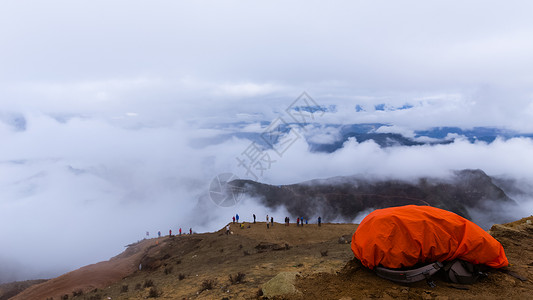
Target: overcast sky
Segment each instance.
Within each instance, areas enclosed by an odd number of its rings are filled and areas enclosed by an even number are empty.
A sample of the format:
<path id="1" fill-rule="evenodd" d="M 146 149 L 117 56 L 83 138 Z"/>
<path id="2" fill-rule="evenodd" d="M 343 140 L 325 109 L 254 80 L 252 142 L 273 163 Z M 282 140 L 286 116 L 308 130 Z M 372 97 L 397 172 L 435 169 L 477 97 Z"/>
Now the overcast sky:
<path id="1" fill-rule="evenodd" d="M 53 275 L 118 254 L 125 245 L 143 237 L 143 232 L 193 227 L 199 231 L 220 229 L 238 209 L 248 215 L 251 210 L 273 214 L 249 201 L 236 208 L 222 209 L 200 202 L 212 177 L 221 172 L 241 173 L 234 159 L 251 144 L 246 139 L 233 139 L 212 145 L 197 143 L 226 132 L 215 126 L 219 123 L 273 121 L 305 90 L 321 105 L 337 105 L 337 111 L 317 118 L 317 122 L 341 124 L 379 122 L 395 125 L 387 130 L 410 135 L 413 130 L 439 126 L 481 126 L 500 127 L 528 133 L 533 132 L 533 4 L 528 1 L 252 1 L 6 1 L 0 3 L 0 229 L 0 259 L 8 268 L 0 269 L 0 281 Z M 481 168 L 491 175 L 505 175 L 521 180 L 533 179 L 532 141 L 518 138 L 489 145 L 461 140 L 447 146 L 380 149 L 376 144 L 349 141 L 336 154 L 310 153 L 306 142 L 300 139 L 261 180 L 279 185 L 320 177 L 359 174 L 394 177 L 445 176 L 450 169 Z M 409 103 L 413 109 L 397 111 L 374 111 L 374 105 L 383 103 L 394 108 Z M 199 212 L 198 207 L 207 207 L 206 222 L 191 213 Z M 315 139 L 329 139 L 333 133 L 316 131 Z M 247 131 L 262 131 L 262 126 L 251 124 Z M 26 265 L 24 274 L 14 274 L 19 265 Z M 369 109 L 355 114 L 356 104 Z"/>

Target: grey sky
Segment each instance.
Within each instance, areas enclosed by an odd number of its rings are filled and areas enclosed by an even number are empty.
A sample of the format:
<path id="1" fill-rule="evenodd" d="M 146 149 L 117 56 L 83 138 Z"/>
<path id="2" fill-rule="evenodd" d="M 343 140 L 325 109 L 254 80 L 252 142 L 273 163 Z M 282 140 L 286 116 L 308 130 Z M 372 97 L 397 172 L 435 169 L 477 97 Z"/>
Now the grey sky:
<path id="1" fill-rule="evenodd" d="M 390 130 L 408 135 L 414 130 L 437 126 L 495 126 L 533 133 L 533 22 L 531 18 L 532 4 L 526 1 L 258 1 L 2 1 L 0 10 L 0 228 L 10 228 L 0 233 L 0 260 L 14 265 L 25 263 L 36 267 L 23 274 L 0 273 L 0 280 L 48 276 L 114 256 L 127 244 L 142 237 L 143 232 L 193 227 L 199 230 L 217 230 L 235 213 L 234 209 L 218 209 L 200 201 L 212 176 L 221 172 L 239 172 L 234 159 L 250 144 L 246 139 L 233 139 L 199 148 L 193 141 L 226 133 L 214 125 L 237 121 L 254 122 L 274 120 L 304 89 L 322 105 L 337 105 L 337 112 L 316 120 L 320 123 L 355 123 L 378 122 L 395 124 Z M 522 180 L 533 180 L 532 142 L 528 139 L 516 139 L 488 144 L 458 141 L 448 146 L 381 149 L 375 144 L 350 141 L 335 154 L 312 153 L 301 139 L 262 180 L 280 184 L 336 175 L 369 174 L 375 176 L 410 177 L 447 174 L 450 169 L 481 168 L 491 175 L 503 175 Z M 379 112 L 371 108 L 382 103 L 392 106 L 413 105 L 409 110 Z M 245 212 L 268 213 L 249 200 L 238 209 Z M 332 139 L 336 133 L 317 130 L 314 139 Z M 199 204 L 212 222 L 198 222 Z M 366 112 L 354 113 L 356 104 L 369 108 Z M 251 124 L 246 130 L 261 131 L 260 125 Z M 37 253 L 32 246 L 42 245 Z"/>

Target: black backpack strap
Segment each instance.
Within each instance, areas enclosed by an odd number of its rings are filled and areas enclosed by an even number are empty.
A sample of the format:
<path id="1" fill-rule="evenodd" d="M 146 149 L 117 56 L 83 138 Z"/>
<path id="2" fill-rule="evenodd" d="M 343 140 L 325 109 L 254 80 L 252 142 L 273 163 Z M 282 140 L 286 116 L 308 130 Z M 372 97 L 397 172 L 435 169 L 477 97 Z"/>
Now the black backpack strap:
<path id="1" fill-rule="evenodd" d="M 440 270 L 443 266 L 443 264 L 439 262 L 435 262 L 415 269 L 405 270 L 399 270 L 391 269 L 379 266 L 375 267 L 374 269 L 376 273 L 379 277 L 400 283 L 408 283 L 426 280 L 430 287 L 436 287 L 435 283 L 431 280 L 431 276 Z"/>
<path id="2" fill-rule="evenodd" d="M 487 277 L 486 273 L 481 272 L 479 266 L 473 264 L 469 262 L 462 260 L 459 259 L 448 262 L 444 268 L 444 271 L 446 279 L 452 282 L 462 284 L 472 284 L 476 282 L 480 277 Z"/>

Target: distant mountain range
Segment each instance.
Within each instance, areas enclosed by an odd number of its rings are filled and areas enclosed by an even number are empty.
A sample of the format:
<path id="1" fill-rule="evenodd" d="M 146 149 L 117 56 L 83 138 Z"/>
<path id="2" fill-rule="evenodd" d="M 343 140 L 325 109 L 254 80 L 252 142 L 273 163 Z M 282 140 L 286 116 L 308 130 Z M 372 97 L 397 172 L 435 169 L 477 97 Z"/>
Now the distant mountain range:
<path id="1" fill-rule="evenodd" d="M 463 129 L 459 127 L 434 127 L 429 129 L 414 131 L 407 135 L 400 133 L 394 132 L 392 125 L 380 123 L 364 123 L 360 124 L 307 124 L 307 130 L 312 129 L 312 133 L 307 134 L 302 130 L 312 152 L 322 152 L 331 153 L 342 148 L 345 142 L 353 137 L 359 143 L 371 140 L 382 147 L 429 145 L 448 144 L 452 143 L 457 139 L 465 139 L 472 143 L 479 141 L 490 143 L 494 142 L 497 138 L 506 139 L 518 137 L 533 138 L 533 133 L 521 133 L 511 130 L 493 127 L 475 127 L 471 129 Z M 285 135 L 289 133 L 292 128 L 300 126 L 295 123 L 281 123 L 274 129 L 268 127 L 270 123 L 266 122 L 260 122 L 261 127 L 266 128 L 264 132 L 245 132 L 239 130 L 251 124 L 242 122 L 238 123 L 223 124 L 216 128 L 229 131 L 224 134 L 201 141 L 195 141 L 200 145 L 221 143 L 232 137 L 250 140 L 267 149 L 271 148 Z M 316 141 L 316 134 L 327 133 L 331 136 L 327 141 Z M 268 140 L 264 137 L 270 131 L 275 129 L 275 134 L 268 134 Z"/>
<path id="2" fill-rule="evenodd" d="M 235 180 L 229 184 L 245 195 L 257 198 L 264 205 L 272 209 L 284 206 L 293 217 L 315 218 L 321 216 L 326 221 L 338 220 L 343 221 L 352 221 L 359 214 L 370 209 L 375 209 L 412 204 L 417 205 L 430 205 L 454 212 L 466 218 L 471 219 L 470 209 L 480 210 L 487 214 L 497 214 L 500 206 L 513 206 L 517 203 L 512 199 L 498 186 L 494 183 L 492 178 L 480 170 L 464 170 L 455 172 L 450 179 L 421 178 L 413 182 L 397 180 L 380 180 L 374 181 L 357 177 L 337 177 L 310 181 L 288 185 L 270 185 L 249 180 Z M 489 207 L 494 203 L 498 204 L 496 210 Z"/>

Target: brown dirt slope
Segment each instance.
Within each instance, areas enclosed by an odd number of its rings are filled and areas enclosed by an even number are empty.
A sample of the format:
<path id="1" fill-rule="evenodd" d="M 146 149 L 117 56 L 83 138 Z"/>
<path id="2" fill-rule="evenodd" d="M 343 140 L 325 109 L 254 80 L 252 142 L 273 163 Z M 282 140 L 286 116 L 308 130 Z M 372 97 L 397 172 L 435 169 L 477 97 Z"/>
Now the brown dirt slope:
<path id="1" fill-rule="evenodd" d="M 10 299 L 45 299 L 49 298 L 60 299 L 61 296 L 68 295 L 74 292 L 79 293 L 79 291 L 84 292 L 105 287 L 118 281 L 137 270 L 141 259 L 146 254 L 154 251 L 154 246 L 152 241 L 143 241 L 129 246 L 124 252 L 108 261 L 101 262 L 86 266 L 58 277 L 39 284 L 34 285 Z"/>
<path id="2" fill-rule="evenodd" d="M 432 289 L 423 282 L 407 285 L 400 285 L 380 278 L 353 259 L 349 241 L 356 228 L 355 224 L 325 224 L 320 228 L 316 224 L 299 227 L 279 224 L 267 229 L 265 223 L 247 224 L 243 230 L 237 225 L 231 225 L 232 234 L 226 236 L 224 228 L 217 232 L 147 240 L 130 247 L 122 254 L 108 261 L 82 268 L 28 289 L 13 299 L 60 299 L 61 295 L 69 294 L 69 299 L 144 299 L 151 297 L 166 299 L 262 299 L 263 288 L 281 284 L 283 289 L 296 292 L 278 296 L 273 299 L 363 299 L 367 298 L 434 299 L 501 299 L 506 298 L 517 299 L 528 298 L 533 292 L 533 226 L 531 217 L 510 224 L 495 225 L 490 232 L 502 243 L 511 264 L 506 272 L 492 271 L 487 279 L 470 286 L 453 285 L 436 277 L 437 287 Z M 84 294 L 72 296 L 80 288 Z M 279 279 L 276 284 L 271 283 L 273 278 Z"/>

